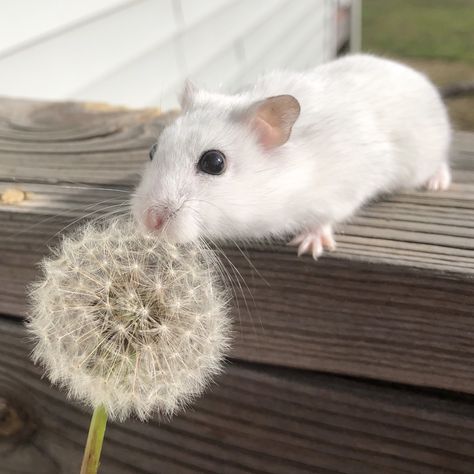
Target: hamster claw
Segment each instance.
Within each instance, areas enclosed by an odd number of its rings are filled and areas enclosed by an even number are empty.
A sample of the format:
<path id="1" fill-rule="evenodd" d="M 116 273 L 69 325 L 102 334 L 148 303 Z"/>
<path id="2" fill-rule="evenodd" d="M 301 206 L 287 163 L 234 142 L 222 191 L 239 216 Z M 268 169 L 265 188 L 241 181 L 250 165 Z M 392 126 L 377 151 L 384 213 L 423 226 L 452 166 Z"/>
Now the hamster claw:
<path id="1" fill-rule="evenodd" d="M 288 244 L 289 245 L 298 247 L 297 253 L 298 257 L 304 254 L 311 254 L 316 261 L 322 254 L 324 249 L 330 251 L 335 250 L 336 246 L 333 234 L 332 227 L 329 225 L 323 225 L 311 231 L 304 231 L 293 238 Z"/>

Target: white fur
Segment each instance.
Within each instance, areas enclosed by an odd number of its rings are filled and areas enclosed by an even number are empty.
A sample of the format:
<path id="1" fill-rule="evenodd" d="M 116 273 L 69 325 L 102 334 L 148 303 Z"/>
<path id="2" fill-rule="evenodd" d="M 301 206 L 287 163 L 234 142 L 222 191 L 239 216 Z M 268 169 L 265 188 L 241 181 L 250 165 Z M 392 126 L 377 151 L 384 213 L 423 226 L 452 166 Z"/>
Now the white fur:
<path id="1" fill-rule="evenodd" d="M 134 216 L 142 223 L 147 208 L 168 209 L 174 213 L 162 232 L 171 240 L 188 241 L 202 237 L 214 239 L 259 238 L 277 236 L 341 222 L 349 217 L 363 204 L 378 194 L 404 188 L 416 188 L 428 182 L 447 161 L 451 132 L 447 113 L 437 90 L 423 75 L 401 64 L 367 55 L 353 55 L 317 67 L 308 73 L 274 72 L 260 77 L 253 87 L 235 95 L 216 94 L 187 88 L 184 114 L 162 132 L 154 160 L 148 164 L 134 200 Z M 287 143 L 267 152 L 259 145 L 255 132 L 237 117 L 255 101 L 281 94 L 291 94 L 299 100 L 301 111 Z M 198 172 L 196 166 L 201 154 L 208 149 L 219 149 L 227 156 L 227 168 L 223 175 L 213 176 Z"/>

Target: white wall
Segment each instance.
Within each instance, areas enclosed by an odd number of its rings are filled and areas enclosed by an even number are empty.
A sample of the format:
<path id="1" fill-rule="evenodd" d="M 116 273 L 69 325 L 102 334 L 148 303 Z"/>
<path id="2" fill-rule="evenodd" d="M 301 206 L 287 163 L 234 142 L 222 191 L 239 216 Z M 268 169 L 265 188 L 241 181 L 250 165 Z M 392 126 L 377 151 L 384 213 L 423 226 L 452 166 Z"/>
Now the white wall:
<path id="1" fill-rule="evenodd" d="M 338 0 L 48 0 L 0 0 L 2 14 L 0 18 L 0 95 L 40 98 L 57 100 L 68 99 L 107 102 L 135 107 L 150 106 L 172 107 L 177 105 L 176 95 L 186 77 L 190 77 L 201 85 L 212 88 L 221 87 L 231 90 L 251 81 L 259 72 L 280 67 L 303 69 L 313 66 L 335 55 L 336 43 L 335 12 Z"/>

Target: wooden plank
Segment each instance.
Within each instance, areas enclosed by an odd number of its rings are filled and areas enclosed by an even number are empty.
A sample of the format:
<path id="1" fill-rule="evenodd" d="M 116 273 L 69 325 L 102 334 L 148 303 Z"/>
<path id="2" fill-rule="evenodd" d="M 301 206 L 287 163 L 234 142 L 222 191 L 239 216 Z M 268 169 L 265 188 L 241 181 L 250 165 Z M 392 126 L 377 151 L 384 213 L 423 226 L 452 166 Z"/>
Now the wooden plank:
<path id="1" fill-rule="evenodd" d="M 233 357 L 251 361 L 346 374 L 473 393 L 474 301 L 474 181 L 455 183 L 449 191 L 437 194 L 420 192 L 401 193 L 366 207 L 348 224 L 339 228 L 338 251 L 315 262 L 308 257 L 297 259 L 294 250 L 281 245 L 251 245 L 242 253 L 235 247 L 225 247 L 225 254 L 233 262 L 248 288 L 241 292 L 237 281 L 235 316 L 239 323 Z M 61 229 L 72 230 L 84 215 L 90 218 L 127 208 L 112 207 L 127 202 L 130 186 L 138 176 L 137 170 L 147 158 L 147 148 L 171 116 L 160 117 L 144 111 L 92 110 L 76 104 L 49 104 L 3 101 L 0 105 L 0 192 L 12 187 L 12 175 L 17 179 L 15 185 L 27 193 L 22 203 L 0 205 L 0 313 L 22 316 L 26 311 L 25 287 L 35 276 L 35 266 Z M 463 158 L 455 179 L 474 169 L 474 162 Z M 468 150 L 469 136 L 461 134 L 462 146 Z"/>
<path id="2" fill-rule="evenodd" d="M 432 243 L 400 241 L 370 237 L 359 237 L 341 235 L 339 254 L 322 258 L 317 264 L 309 258 L 297 260 L 293 250 L 282 246 L 257 246 L 247 249 L 244 255 L 234 248 L 226 248 L 225 252 L 239 271 L 244 291 L 239 290 L 237 278 L 233 274 L 236 297 L 235 317 L 240 322 L 233 356 L 242 359 L 438 387 L 474 393 L 474 368 L 465 361 L 472 360 L 474 348 L 473 316 L 474 294 L 472 284 L 473 254 L 472 249 L 452 248 L 436 245 L 434 234 Z M 27 200 L 15 206 L 0 205 L 0 312 L 17 315 L 26 314 L 25 285 L 35 278 L 36 264 L 56 240 L 61 229 L 88 214 L 90 219 L 107 212 L 123 211 L 117 205 L 128 200 L 127 190 L 106 190 L 74 186 L 20 184 L 27 193 Z M 422 216 L 425 211 L 412 204 L 409 210 Z M 0 192 L 12 186 L 3 182 Z M 450 218 L 461 219 L 466 217 L 462 214 Z M 465 229 L 460 227 L 460 240 Z M 421 236 L 430 235 L 420 231 Z"/>
<path id="3" fill-rule="evenodd" d="M 409 195 L 400 195 L 388 202 L 379 202 L 363 210 L 348 224 L 341 226 L 337 238 L 339 246 L 337 252 L 326 256 L 317 264 L 310 261 L 314 268 L 326 260 L 341 259 L 422 269 L 432 272 L 439 272 L 463 279 L 470 279 L 474 273 L 474 199 L 474 185 L 454 185 L 452 190 L 443 198 L 436 194 L 430 196 L 426 193 L 413 193 Z M 35 228 L 43 225 L 45 233 L 51 236 L 74 219 L 93 213 L 101 215 L 111 211 L 118 203 L 127 203 L 129 199 L 129 188 L 115 185 L 91 186 L 77 184 L 52 186 L 18 181 L 14 184 L 0 181 L 0 193 L 12 188 L 21 189 L 27 193 L 27 199 L 19 204 L 0 204 L 0 219 L 6 222 L 2 229 L 4 245 L 0 250 L 9 251 L 7 243 L 18 231 L 18 243 L 25 239 L 35 239 Z M 294 250 L 279 246 L 271 248 L 277 260 L 282 256 L 294 256 Z M 254 251 L 254 258 L 259 260 L 260 250 L 266 247 L 256 244 L 247 248 Z M 24 235 L 33 225 L 31 235 Z M 71 174 L 75 170 L 71 159 Z M 292 258 L 294 264 L 298 265 L 297 260 Z"/>
<path id="4" fill-rule="evenodd" d="M 45 103 L 14 99 L 1 99 L 0 104 L 0 179 L 8 181 L 24 180 L 38 182 L 64 182 L 124 185 L 131 185 L 137 182 L 141 168 L 147 157 L 150 145 L 155 142 L 161 130 L 177 114 L 172 112 L 167 114 L 159 115 L 156 109 L 130 110 L 103 106 L 99 104 L 59 103 Z"/>
<path id="5" fill-rule="evenodd" d="M 232 363 L 211 388 L 187 414 L 176 417 L 170 423 L 164 422 L 110 424 L 107 431 L 101 474 L 195 473 L 238 474 L 444 474 L 471 473 L 474 465 L 474 400 L 438 393 L 417 393 L 402 387 L 387 386 L 299 371 L 291 372 L 263 366 L 257 367 Z M 28 474 L 77 472 L 87 429 L 88 416 L 40 377 L 40 372 L 27 358 L 28 349 L 23 328 L 11 321 L 0 320 L 0 423 L 2 472 Z"/>

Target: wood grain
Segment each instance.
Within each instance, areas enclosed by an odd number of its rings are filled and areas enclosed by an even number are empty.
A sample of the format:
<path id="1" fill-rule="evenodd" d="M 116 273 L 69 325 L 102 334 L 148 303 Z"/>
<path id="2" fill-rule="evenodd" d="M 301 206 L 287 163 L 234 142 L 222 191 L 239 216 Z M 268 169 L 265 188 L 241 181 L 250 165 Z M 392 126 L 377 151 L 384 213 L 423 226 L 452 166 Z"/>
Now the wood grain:
<path id="1" fill-rule="evenodd" d="M 338 251 L 315 262 L 308 258 L 297 259 L 293 250 L 280 244 L 247 246 L 241 253 L 235 246 L 224 247 L 225 255 L 232 261 L 240 275 L 243 292 L 236 281 L 236 341 L 233 356 L 243 360 L 343 374 L 474 393 L 473 361 L 474 329 L 474 134 L 456 134 L 454 155 L 456 183 L 445 193 L 410 192 L 397 194 L 366 207 L 351 222 L 338 229 Z M 115 206 L 126 201 L 140 165 L 147 159 L 147 148 L 170 117 L 162 117 L 147 111 L 98 111 L 76 104 L 49 104 L 0 100 L 0 185 L 0 194 L 13 186 L 26 191 L 26 200 L 17 204 L 0 204 L 0 313 L 22 316 L 26 310 L 25 287 L 35 276 L 35 265 L 57 239 L 60 229 L 72 231 L 85 215 L 89 218 L 123 209 Z"/>
<path id="2" fill-rule="evenodd" d="M 58 183 L 64 182 L 129 185 L 137 181 L 141 167 L 148 155 L 147 151 L 165 125 L 175 117 L 177 113 L 157 114 L 156 109 L 134 110 L 96 108 L 78 103 L 45 103 L 14 99 L 0 99 L 0 180 L 5 181 L 31 180 L 35 182 Z"/>
<path id="3" fill-rule="evenodd" d="M 302 371 L 288 371 L 262 366 L 252 366 L 234 362 L 189 412 L 168 422 L 110 424 L 107 430 L 101 474 L 189 474 L 193 473 L 240 474 L 403 474 L 439 474 L 472 473 L 474 462 L 474 401 L 472 397 L 458 397 L 441 393 L 416 393 L 406 388 L 369 383 Z M 53 474 L 77 472 L 86 435 L 89 416 L 49 385 L 27 358 L 28 349 L 23 328 L 16 321 L 0 320 L 0 449 L 2 473 Z"/>

